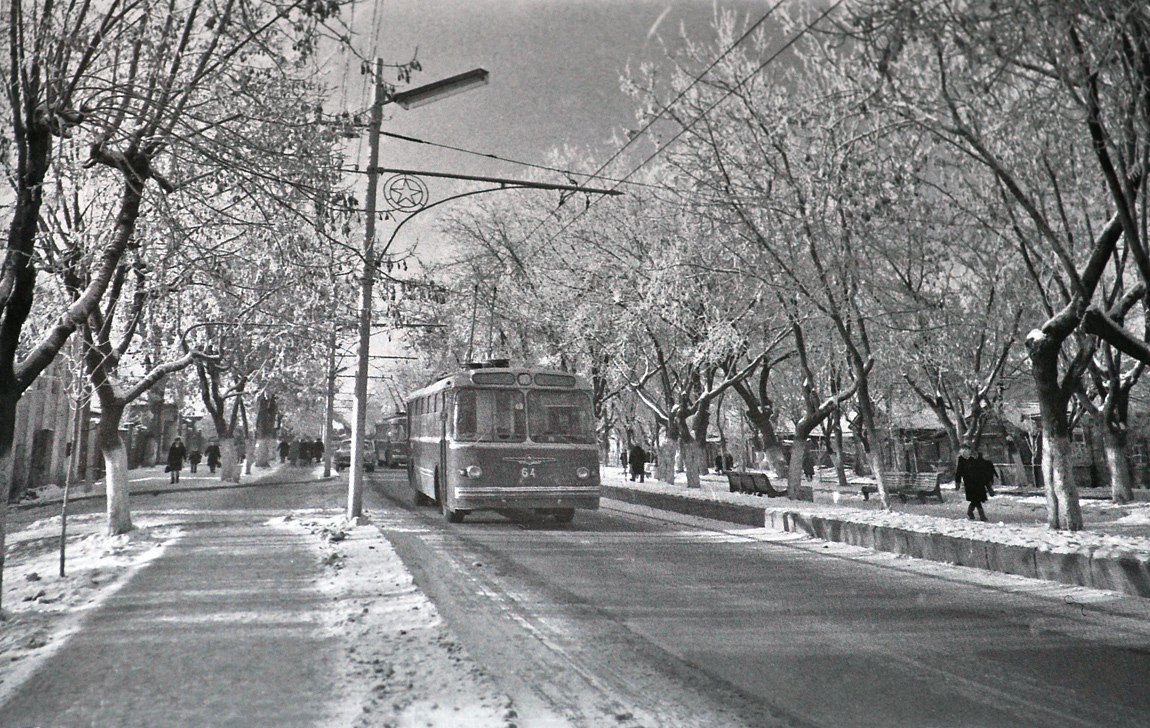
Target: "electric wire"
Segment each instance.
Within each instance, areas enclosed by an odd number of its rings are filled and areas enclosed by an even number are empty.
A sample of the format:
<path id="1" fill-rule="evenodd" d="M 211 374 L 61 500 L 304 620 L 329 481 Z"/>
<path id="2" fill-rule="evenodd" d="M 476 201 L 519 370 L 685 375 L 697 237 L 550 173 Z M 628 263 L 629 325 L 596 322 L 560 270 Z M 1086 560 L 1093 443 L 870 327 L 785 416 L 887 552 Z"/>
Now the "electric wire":
<path id="1" fill-rule="evenodd" d="M 435 142 L 392 132 L 380 131 L 380 135 L 411 143 L 427 145 L 443 149 L 485 158 L 534 169 L 561 174 L 573 180 L 574 177 L 584 177 L 601 179 L 606 182 L 618 182 L 643 187 L 665 190 L 664 186 L 640 182 L 620 180 L 601 176 L 596 177 L 597 173 L 582 172 L 566 169 L 504 157 L 491 153 L 477 151 L 453 145 Z"/>
<path id="2" fill-rule="evenodd" d="M 654 159 L 660 155 L 722 103 L 808 33 L 820 22 L 839 6 L 844 0 L 837 0 L 817 17 L 798 32 L 747 75 L 736 83 L 715 101 L 684 126 L 666 142 L 659 147 L 613 185 L 610 189 L 617 190 L 619 185 L 626 182 Z M 550 244 L 582 217 L 600 200 L 598 196 L 589 201 L 587 205 L 564 224 L 553 234 L 549 236 L 545 244 Z M 545 217 L 523 239 L 523 243 L 534 236 L 548 221 Z M 680 93 L 675 99 L 664 107 L 659 116 L 669 110 L 684 95 Z M 694 79 L 688 89 L 698 83 L 708 71 L 705 71 Z M 733 44 L 723 55 L 727 55 L 735 48 Z M 768 15 L 778 7 L 778 4 L 768 11 Z M 748 35 L 744 33 L 735 45 Z M 714 62 L 707 69 L 713 68 Z M 650 126 L 644 127 L 644 131 Z"/>

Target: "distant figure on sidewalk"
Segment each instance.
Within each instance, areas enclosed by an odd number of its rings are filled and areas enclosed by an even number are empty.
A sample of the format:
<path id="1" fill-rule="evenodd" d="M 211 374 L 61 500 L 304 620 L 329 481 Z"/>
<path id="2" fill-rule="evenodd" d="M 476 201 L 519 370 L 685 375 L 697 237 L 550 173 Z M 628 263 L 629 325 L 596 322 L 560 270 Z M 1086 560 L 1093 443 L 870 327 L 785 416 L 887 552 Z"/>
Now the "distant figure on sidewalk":
<path id="1" fill-rule="evenodd" d="M 316 438 L 312 446 L 312 453 L 317 464 L 323 461 L 325 446 L 323 440 L 320 438 Z"/>
<path id="2" fill-rule="evenodd" d="M 640 445 L 637 444 L 632 446 L 628 454 L 628 461 L 630 468 L 631 475 L 630 480 L 635 481 L 637 476 L 640 483 L 645 482 L 645 465 L 647 460 L 646 453 Z"/>
<path id="3" fill-rule="evenodd" d="M 205 451 L 205 455 L 207 464 L 211 473 L 214 474 L 221 461 L 221 454 L 218 445 L 215 441 L 211 441 Z"/>
<path id="4" fill-rule="evenodd" d="M 288 457 L 290 445 L 287 440 L 281 440 L 278 444 L 278 450 L 279 458 L 281 463 L 286 463 Z"/>
<path id="5" fill-rule="evenodd" d="M 176 437 L 173 442 L 168 452 L 166 471 L 170 473 L 170 483 L 175 483 L 179 482 L 179 475 L 186 457 L 187 452 L 182 440 L 180 437 Z"/>
<path id="6" fill-rule="evenodd" d="M 965 497 L 969 504 L 967 514 L 969 519 L 973 520 L 976 509 L 980 520 L 987 521 L 982 504 L 987 501 L 989 495 L 994 495 L 992 484 L 996 474 L 993 463 L 983 458 L 980 452 L 969 446 L 964 446 L 961 450 L 955 474 L 955 489 L 965 488 Z"/>
<path id="7" fill-rule="evenodd" d="M 628 471 L 628 455 L 627 450 L 623 449 L 620 454 L 620 460 L 623 472 L 625 475 Z"/>
<path id="8" fill-rule="evenodd" d="M 189 471 L 193 474 L 197 472 L 197 468 L 202 458 L 201 453 L 199 449 L 193 449 L 188 454 Z"/>
<path id="9" fill-rule="evenodd" d="M 724 461 L 723 456 L 720 454 L 715 456 L 714 461 L 714 466 L 715 472 L 721 474 L 724 470 Z"/>

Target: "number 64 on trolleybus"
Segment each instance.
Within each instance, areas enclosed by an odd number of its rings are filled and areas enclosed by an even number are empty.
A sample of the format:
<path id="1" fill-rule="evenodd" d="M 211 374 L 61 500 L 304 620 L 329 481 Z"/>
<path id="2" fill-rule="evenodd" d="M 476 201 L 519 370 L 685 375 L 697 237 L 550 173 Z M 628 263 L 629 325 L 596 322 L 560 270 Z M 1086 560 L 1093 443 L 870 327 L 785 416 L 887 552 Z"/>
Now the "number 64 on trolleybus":
<path id="1" fill-rule="evenodd" d="M 501 362 L 497 365 L 480 365 L 445 377 L 411 394 L 407 402 L 409 429 L 408 479 L 418 505 L 438 504 L 448 521 L 458 523 L 471 511 L 485 509 L 531 509 L 565 523 L 572 520 L 576 509 L 598 509 L 600 496 L 599 469 L 590 383 L 578 376 L 557 370 L 510 367 Z"/>

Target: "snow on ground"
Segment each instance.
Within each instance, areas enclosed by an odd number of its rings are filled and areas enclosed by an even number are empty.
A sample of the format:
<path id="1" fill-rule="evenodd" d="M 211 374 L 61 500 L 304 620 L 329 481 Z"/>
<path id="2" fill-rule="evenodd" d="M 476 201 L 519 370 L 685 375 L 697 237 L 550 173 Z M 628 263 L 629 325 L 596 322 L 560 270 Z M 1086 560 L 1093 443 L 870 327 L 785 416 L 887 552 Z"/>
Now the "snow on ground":
<path id="1" fill-rule="evenodd" d="M 165 544 L 179 536 L 179 516 L 139 517 L 135 532 L 113 537 L 106 536 L 106 518 L 102 513 L 69 517 L 67 524 L 64 576 L 60 576 L 60 541 L 61 521 L 59 516 L 38 521 L 8 534 L 3 579 L 3 610 L 0 619 L 0 702 L 80 627 L 83 617 L 113 594 L 133 572 L 161 554 Z"/>
<path id="2" fill-rule="evenodd" d="M 346 518 L 300 512 L 278 522 L 280 527 L 305 529 L 316 535 L 317 556 L 327 568 L 319 588 L 330 596 L 335 607 L 326 614 L 326 629 L 344 638 L 343 674 L 337 682 L 346 686 L 332 724 L 342 726 L 420 726 L 450 728 L 493 726 L 514 726 L 515 713 L 510 699 L 500 693 L 492 680 L 452 636 L 431 601 L 419 589 L 393 549 L 374 526 L 349 523 Z"/>
<path id="3" fill-rule="evenodd" d="M 449 728 L 514 728 L 517 716 L 512 704 L 450 632 L 433 605 L 416 586 L 397 554 L 375 526 L 350 524 L 340 515 L 315 511 L 300 511 L 268 523 L 268 527 L 300 529 L 314 534 L 315 555 L 321 576 L 316 587 L 329 596 L 332 607 L 326 615 L 324 628 L 343 638 L 343 694 L 334 698 L 332 725 Z M 70 515 L 67 521 L 66 577 L 59 577 L 60 516 L 43 519 L 8 533 L 0 633 L 0 703 L 82 626 L 85 615 L 105 601 L 139 569 L 158 556 L 181 535 L 181 522 L 194 515 L 186 511 L 149 511 L 132 515 L 135 528 L 130 534 L 108 537 L 105 514 Z M 150 490 L 158 480 L 153 476 L 132 479 Z M 58 495 L 54 487 L 40 491 L 38 501 Z"/>

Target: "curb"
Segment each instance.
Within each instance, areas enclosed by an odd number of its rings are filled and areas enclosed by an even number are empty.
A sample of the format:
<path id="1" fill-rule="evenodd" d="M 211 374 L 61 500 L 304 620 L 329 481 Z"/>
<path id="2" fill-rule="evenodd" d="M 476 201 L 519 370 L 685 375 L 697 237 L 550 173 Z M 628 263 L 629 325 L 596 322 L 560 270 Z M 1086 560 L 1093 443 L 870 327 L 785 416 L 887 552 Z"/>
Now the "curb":
<path id="1" fill-rule="evenodd" d="M 215 485 L 171 487 L 171 483 L 159 483 L 155 487 L 138 485 L 130 488 L 129 497 L 154 496 L 177 493 L 207 492 L 242 488 L 263 487 L 274 485 L 306 485 L 327 482 L 339 476 L 334 474 L 328 478 L 294 479 L 279 480 L 273 477 L 278 471 L 271 471 L 255 475 L 250 475 L 251 480 L 243 481 L 238 483 L 222 481 Z M 63 500 L 59 495 L 50 497 L 22 500 L 10 504 L 10 508 L 22 510 L 62 504 Z M 95 500 L 104 500 L 107 495 L 104 491 L 86 493 L 69 493 L 68 503 Z"/>
<path id="2" fill-rule="evenodd" d="M 1060 552 L 1043 548 L 1014 545 L 856 522 L 779 507 L 734 504 L 673 494 L 655 493 L 603 484 L 602 497 L 627 503 L 743 525 L 804 534 L 814 538 L 927 560 L 1070 585 L 1118 592 L 1141 597 L 1150 597 L 1150 559 L 1127 554 Z"/>

